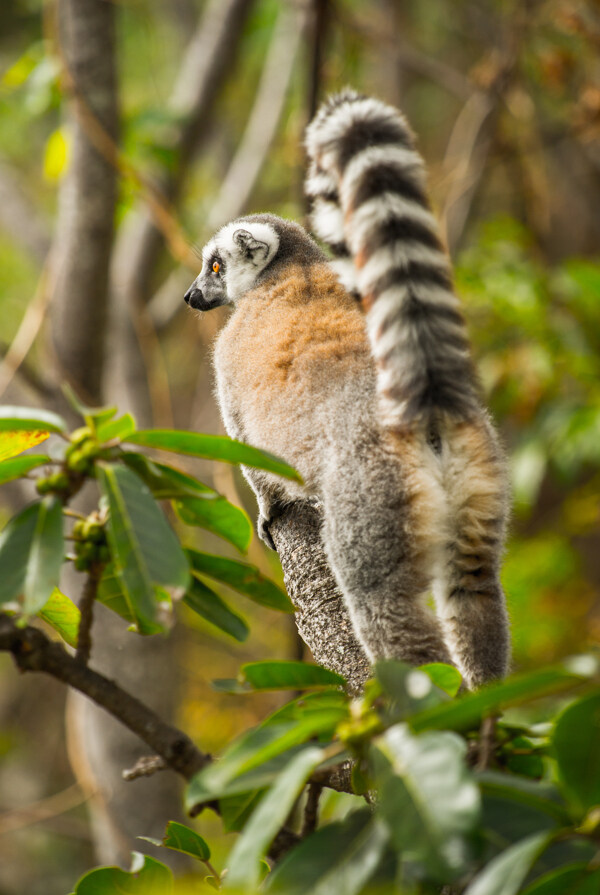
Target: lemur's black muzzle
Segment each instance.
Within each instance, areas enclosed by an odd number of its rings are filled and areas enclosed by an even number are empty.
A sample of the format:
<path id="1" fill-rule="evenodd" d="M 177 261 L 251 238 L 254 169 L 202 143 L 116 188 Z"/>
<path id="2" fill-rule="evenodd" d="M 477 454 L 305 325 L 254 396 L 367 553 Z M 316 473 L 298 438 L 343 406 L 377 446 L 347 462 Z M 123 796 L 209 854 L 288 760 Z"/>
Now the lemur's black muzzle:
<path id="1" fill-rule="evenodd" d="M 184 295 L 185 302 L 192 308 L 200 310 L 207 310 L 210 306 L 205 299 L 201 290 L 193 283 Z"/>

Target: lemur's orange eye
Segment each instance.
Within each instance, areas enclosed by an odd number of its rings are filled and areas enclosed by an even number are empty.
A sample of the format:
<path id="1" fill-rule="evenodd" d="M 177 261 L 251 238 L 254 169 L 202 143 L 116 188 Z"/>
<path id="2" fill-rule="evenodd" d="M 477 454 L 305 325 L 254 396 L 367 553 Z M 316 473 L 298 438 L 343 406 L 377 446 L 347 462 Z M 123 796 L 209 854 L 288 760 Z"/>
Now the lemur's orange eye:
<path id="1" fill-rule="evenodd" d="M 219 262 L 215 261 L 214 260 L 212 267 L 213 272 L 218 273 L 220 269 L 220 265 Z"/>

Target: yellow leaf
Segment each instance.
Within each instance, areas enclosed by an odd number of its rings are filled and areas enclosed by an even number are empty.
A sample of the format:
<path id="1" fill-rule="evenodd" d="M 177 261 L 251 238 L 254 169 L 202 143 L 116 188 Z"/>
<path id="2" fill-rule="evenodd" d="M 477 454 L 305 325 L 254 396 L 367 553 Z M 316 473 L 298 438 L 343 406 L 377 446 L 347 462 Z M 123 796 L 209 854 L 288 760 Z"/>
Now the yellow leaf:
<path id="1" fill-rule="evenodd" d="M 21 431 L 0 431 L 0 461 L 13 457 L 42 442 L 48 438 L 50 433 L 47 431 L 41 430 Z"/>
<path id="2" fill-rule="evenodd" d="M 45 179 L 51 182 L 56 182 L 61 178 L 67 166 L 69 158 L 69 143 L 64 129 L 59 128 L 49 136 L 45 147 L 43 165 L 43 171 Z"/>

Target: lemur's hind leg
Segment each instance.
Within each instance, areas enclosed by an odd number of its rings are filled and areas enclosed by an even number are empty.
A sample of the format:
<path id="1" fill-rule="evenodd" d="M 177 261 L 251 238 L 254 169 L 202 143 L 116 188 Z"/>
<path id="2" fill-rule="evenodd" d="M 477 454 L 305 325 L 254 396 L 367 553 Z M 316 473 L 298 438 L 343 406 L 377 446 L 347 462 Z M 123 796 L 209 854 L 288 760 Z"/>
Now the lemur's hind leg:
<path id="1" fill-rule="evenodd" d="M 323 539 L 329 560 L 347 605 L 357 636 L 371 662 L 383 658 L 394 658 L 416 665 L 432 662 L 452 662 L 437 618 L 423 606 L 422 599 L 430 586 L 429 546 L 422 526 L 424 490 L 413 482 L 404 462 L 400 464 L 392 437 L 354 431 L 352 440 L 339 439 L 324 484 L 324 516 Z"/>
<path id="2" fill-rule="evenodd" d="M 449 537 L 439 575 L 434 584 L 434 593 L 446 640 L 469 688 L 474 688 L 490 680 L 503 677 L 508 671 L 510 645 L 508 619 L 499 576 L 508 509 L 504 459 L 491 426 L 484 418 L 475 425 L 460 424 L 447 431 L 445 440 L 444 477 L 448 498 L 449 520 Z"/>

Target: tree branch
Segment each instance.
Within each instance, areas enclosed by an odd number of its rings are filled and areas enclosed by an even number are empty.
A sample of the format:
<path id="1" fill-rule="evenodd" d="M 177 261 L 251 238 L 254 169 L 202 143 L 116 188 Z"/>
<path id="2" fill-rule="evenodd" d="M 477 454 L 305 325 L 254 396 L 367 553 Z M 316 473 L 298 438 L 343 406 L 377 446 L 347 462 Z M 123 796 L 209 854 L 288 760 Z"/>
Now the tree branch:
<path id="1" fill-rule="evenodd" d="M 348 613 L 325 554 L 320 536 L 321 518 L 320 509 L 306 502 L 296 502 L 272 522 L 270 530 L 279 555 L 289 596 L 296 608 L 296 622 L 300 635 L 311 650 L 316 662 L 346 677 L 348 693 L 358 694 L 371 673 L 369 663 L 354 633 Z"/>
<path id="2" fill-rule="evenodd" d="M 44 672 L 84 694 L 120 721 L 166 761 L 172 769 L 189 779 L 211 761 L 210 755 L 201 752 L 183 732 L 162 721 L 154 712 L 111 680 L 83 665 L 75 658 L 69 655 L 60 644 L 52 641 L 40 630 L 32 626 L 18 627 L 15 621 L 8 616 L 0 613 L 0 651 L 10 651 L 18 668 L 22 671 L 33 671 Z"/>
<path id="3" fill-rule="evenodd" d="M 86 400 L 100 402 L 107 309 L 108 270 L 112 244 L 117 191 L 117 172 L 91 139 L 77 110 L 76 96 L 71 103 L 73 138 L 72 162 L 62 183 L 59 199 L 59 220 L 55 241 L 56 282 L 53 296 L 52 339 L 59 367 L 68 379 L 85 391 Z M 76 89 L 102 130 L 114 141 L 117 133 L 117 88 L 114 58 L 114 5 L 103 0 L 60 0 L 61 48 Z"/>

